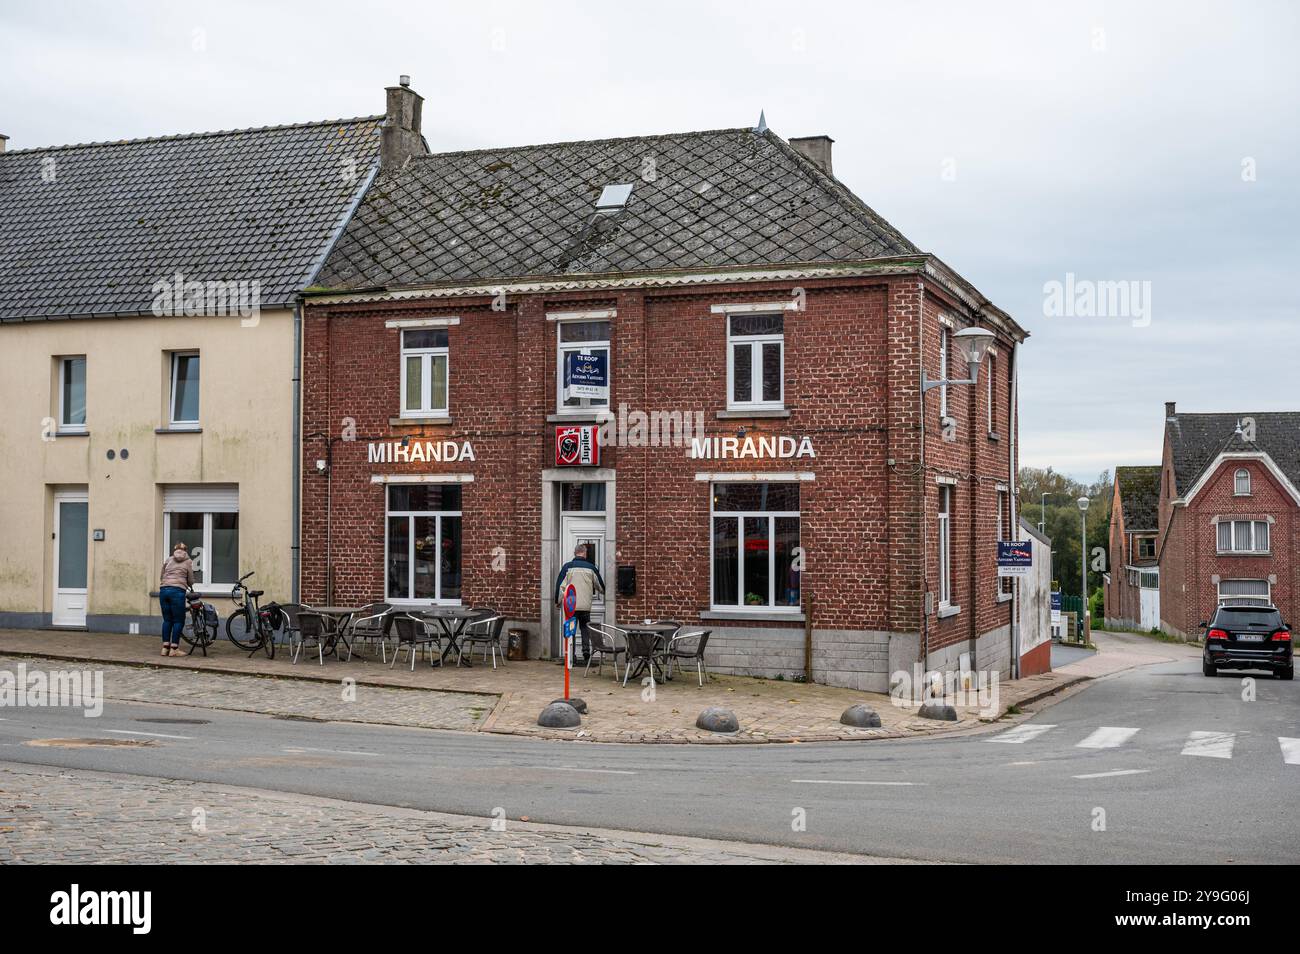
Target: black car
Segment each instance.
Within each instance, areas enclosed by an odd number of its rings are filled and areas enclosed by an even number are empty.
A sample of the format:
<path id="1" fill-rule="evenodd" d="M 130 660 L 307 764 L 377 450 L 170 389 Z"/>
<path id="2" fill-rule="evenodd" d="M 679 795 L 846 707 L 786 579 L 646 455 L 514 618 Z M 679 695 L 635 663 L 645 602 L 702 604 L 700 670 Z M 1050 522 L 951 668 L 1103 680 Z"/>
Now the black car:
<path id="1" fill-rule="evenodd" d="M 1272 606 L 1240 605 L 1220 605 L 1209 622 L 1200 624 L 1205 631 L 1205 645 L 1203 653 L 1203 672 L 1205 676 L 1215 676 L 1219 669 L 1268 669 L 1279 679 L 1292 679 L 1294 671 L 1292 642 L 1290 628 L 1283 620 L 1279 610 Z"/>

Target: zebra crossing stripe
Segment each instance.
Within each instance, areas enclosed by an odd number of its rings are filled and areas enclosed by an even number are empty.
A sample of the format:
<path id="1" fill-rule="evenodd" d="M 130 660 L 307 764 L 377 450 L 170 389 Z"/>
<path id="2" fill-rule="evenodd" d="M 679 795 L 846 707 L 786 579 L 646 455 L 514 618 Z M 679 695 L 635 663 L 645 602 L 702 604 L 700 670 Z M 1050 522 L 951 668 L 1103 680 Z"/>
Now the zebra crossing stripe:
<path id="1" fill-rule="evenodd" d="M 1181 751 L 1182 755 L 1228 759 L 1232 758 L 1235 733 L 1223 732 L 1194 731 L 1190 733 L 1188 740 Z"/>
<path id="2" fill-rule="evenodd" d="M 1131 739 L 1141 730 L 1137 728 L 1118 727 L 1100 727 L 1078 743 L 1076 747 L 1100 749 L 1119 747 Z"/>
<path id="3" fill-rule="evenodd" d="M 1300 765 L 1300 738 L 1296 738 L 1278 737 L 1284 761 L 1285 764 Z"/>
<path id="4" fill-rule="evenodd" d="M 1016 744 L 1020 744 L 1031 740 L 1056 727 L 1055 725 L 1045 724 L 1024 724 L 1012 728 L 987 741 Z"/>

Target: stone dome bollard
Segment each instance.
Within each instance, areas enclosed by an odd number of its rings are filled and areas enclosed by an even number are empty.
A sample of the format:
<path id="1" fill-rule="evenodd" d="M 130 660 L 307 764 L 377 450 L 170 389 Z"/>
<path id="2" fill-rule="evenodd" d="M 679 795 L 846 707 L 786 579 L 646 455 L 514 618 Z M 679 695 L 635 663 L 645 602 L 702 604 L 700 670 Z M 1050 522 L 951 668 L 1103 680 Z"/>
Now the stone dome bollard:
<path id="1" fill-rule="evenodd" d="M 842 724 L 853 727 L 866 728 L 877 728 L 882 726 L 880 717 L 874 710 L 863 704 L 855 704 L 846 709 L 839 720 Z"/>
<path id="2" fill-rule="evenodd" d="M 709 707 L 701 711 L 696 722 L 696 726 L 707 731 L 721 733 L 733 733 L 739 731 L 739 726 L 737 718 L 733 712 L 721 707 Z"/>
<path id="3" fill-rule="evenodd" d="M 537 723 L 540 727 L 565 729 L 578 727 L 581 722 L 581 718 L 577 710 L 570 704 L 563 702 L 552 702 L 543 709 L 538 718 Z"/>
<path id="4" fill-rule="evenodd" d="M 918 715 L 923 718 L 945 721 L 957 721 L 958 717 L 954 707 L 950 705 L 930 702 L 921 705 Z"/>
<path id="5" fill-rule="evenodd" d="M 585 715 L 588 711 L 587 703 L 580 697 L 571 697 L 567 699 L 559 698 L 553 700 L 552 704 L 563 704 L 571 706 L 580 714 Z"/>

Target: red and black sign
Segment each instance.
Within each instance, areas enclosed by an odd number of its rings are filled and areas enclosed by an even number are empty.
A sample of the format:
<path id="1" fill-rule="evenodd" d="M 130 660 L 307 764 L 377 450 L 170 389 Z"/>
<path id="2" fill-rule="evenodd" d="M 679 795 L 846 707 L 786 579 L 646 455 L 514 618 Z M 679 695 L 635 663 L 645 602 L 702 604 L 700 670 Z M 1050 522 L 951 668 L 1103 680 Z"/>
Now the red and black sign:
<path id="1" fill-rule="evenodd" d="M 555 460 L 557 466 L 593 466 L 599 464 L 599 444 L 597 438 L 597 429 L 595 425 L 563 425 L 556 427 L 555 444 L 556 455 Z"/>

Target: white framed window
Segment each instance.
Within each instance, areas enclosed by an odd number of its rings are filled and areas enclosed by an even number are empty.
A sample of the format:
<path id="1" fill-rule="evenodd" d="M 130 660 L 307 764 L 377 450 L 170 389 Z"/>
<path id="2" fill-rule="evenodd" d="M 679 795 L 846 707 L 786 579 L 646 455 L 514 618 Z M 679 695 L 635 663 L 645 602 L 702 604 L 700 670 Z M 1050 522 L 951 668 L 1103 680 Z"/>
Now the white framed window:
<path id="1" fill-rule="evenodd" d="M 556 320 L 557 350 L 556 398 L 557 414 L 588 415 L 592 409 L 604 409 L 609 407 L 609 395 L 612 391 L 611 324 L 610 320 Z M 572 363 L 580 360 L 585 356 L 604 361 L 606 397 L 565 396 Z"/>
<path id="2" fill-rule="evenodd" d="M 716 610 L 775 612 L 795 612 L 800 605 L 800 581 L 803 568 L 802 551 L 799 547 L 800 522 L 799 483 L 748 481 L 743 483 L 711 483 L 711 606 Z"/>
<path id="3" fill-rule="evenodd" d="M 414 483 L 387 485 L 385 558 L 386 600 L 395 603 L 460 605 L 462 591 L 462 515 L 461 510 L 462 486 L 458 483 Z"/>
<path id="4" fill-rule="evenodd" d="M 940 485 L 937 521 L 938 545 L 938 570 L 939 608 L 944 609 L 951 607 L 951 533 L 952 487 L 948 485 Z"/>
<path id="5" fill-rule="evenodd" d="M 449 412 L 449 338 L 447 328 L 419 328 L 401 330 L 401 417 L 428 417 L 447 416 Z"/>
<path id="6" fill-rule="evenodd" d="M 990 351 L 986 360 L 987 367 L 985 371 L 986 376 L 987 406 L 987 430 L 989 434 L 995 433 L 995 408 L 996 354 Z"/>
<path id="7" fill-rule="evenodd" d="M 1145 536 L 1136 538 L 1137 559 L 1144 560 L 1155 559 L 1156 542 L 1155 538 L 1150 536 Z"/>
<path id="8" fill-rule="evenodd" d="M 1269 533 L 1269 525 L 1267 521 L 1230 521 L 1222 520 L 1217 525 L 1217 551 L 1222 554 L 1236 553 L 1267 554 L 1270 548 Z"/>
<path id="9" fill-rule="evenodd" d="M 771 314 L 728 314 L 727 356 L 728 409 L 784 408 L 784 314 L 779 312 Z"/>
<path id="10" fill-rule="evenodd" d="M 949 345 L 950 331 L 946 325 L 941 325 L 940 332 L 939 380 L 946 382 L 949 378 Z M 948 417 L 948 387 L 946 383 L 939 387 L 940 395 L 940 423 Z"/>
<path id="11" fill-rule="evenodd" d="M 1218 587 L 1218 602 L 1245 605 L 1271 605 L 1271 588 L 1268 580 L 1234 579 L 1220 580 Z"/>
<path id="12" fill-rule="evenodd" d="M 999 542 L 1007 542 L 1011 540 L 1010 529 L 1010 513 L 1009 490 L 997 489 L 997 522 L 996 537 Z M 1012 577 L 998 577 L 999 594 L 1006 596 L 1012 594 L 1014 581 Z"/>
<path id="13" fill-rule="evenodd" d="M 1234 495 L 1241 496 L 1247 496 L 1251 495 L 1251 475 L 1248 469 L 1243 468 L 1235 471 L 1234 478 Z"/>
<path id="14" fill-rule="evenodd" d="M 239 577 L 239 498 L 237 485 L 177 485 L 164 488 L 163 515 L 163 558 L 169 555 L 177 542 L 185 542 L 194 564 L 195 587 L 211 591 L 227 590 L 235 584 Z"/>
<path id="15" fill-rule="evenodd" d="M 171 356 L 170 424 L 182 426 L 194 426 L 200 423 L 200 356 L 198 352 L 174 352 Z"/>
<path id="16" fill-rule="evenodd" d="M 59 358 L 59 403 L 58 430 L 64 432 L 84 432 L 86 428 L 86 359 L 84 355 Z"/>

